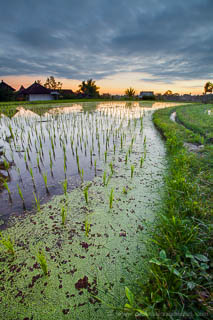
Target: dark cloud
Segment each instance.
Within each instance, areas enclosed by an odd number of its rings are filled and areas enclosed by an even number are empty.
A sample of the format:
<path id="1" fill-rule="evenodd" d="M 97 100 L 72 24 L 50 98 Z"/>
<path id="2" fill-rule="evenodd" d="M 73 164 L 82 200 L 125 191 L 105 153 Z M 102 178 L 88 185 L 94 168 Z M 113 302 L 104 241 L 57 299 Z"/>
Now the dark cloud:
<path id="1" fill-rule="evenodd" d="M 165 0 L 116 0 L 90 0 L 64 0 L 58 1 L 24 0 L 14 1 L 8 0 L 1 3 L 0 22 L 0 72 L 1 76 L 12 75 L 52 75 L 65 78 L 83 80 L 91 77 L 98 80 L 123 72 L 137 72 L 140 80 L 170 83 L 177 80 L 208 79 L 213 78 L 213 25 L 212 21 L 213 11 L 213 0 L 181 0 L 177 1 Z M 151 76 L 143 78 L 144 73 Z"/>

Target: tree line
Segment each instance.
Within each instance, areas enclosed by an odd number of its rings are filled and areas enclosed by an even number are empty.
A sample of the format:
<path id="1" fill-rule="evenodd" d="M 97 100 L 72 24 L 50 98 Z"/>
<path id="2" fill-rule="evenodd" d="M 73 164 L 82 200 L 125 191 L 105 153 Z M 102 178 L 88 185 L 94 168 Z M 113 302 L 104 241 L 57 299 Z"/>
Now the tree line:
<path id="1" fill-rule="evenodd" d="M 99 98 L 101 97 L 99 91 L 100 87 L 97 86 L 95 81 L 93 79 L 89 79 L 86 81 L 82 81 L 82 83 L 78 85 L 79 89 L 75 92 L 71 90 L 62 89 L 63 83 L 55 80 L 54 76 L 49 76 L 51 77 L 48 77 L 43 85 L 45 87 L 52 90 L 57 90 L 60 94 L 60 98 L 64 99 L 81 98 Z M 18 92 L 14 92 L 6 89 L 4 88 L 0 88 L 0 101 L 9 101 L 16 100 L 18 97 Z M 125 90 L 125 94 L 129 99 L 133 99 L 134 98 L 136 94 L 136 90 L 134 88 L 130 87 Z M 205 83 L 204 88 L 204 94 L 211 93 L 213 92 L 213 83 L 209 81 Z M 178 96 L 179 94 L 178 93 L 174 93 L 170 90 L 168 90 L 163 94 L 165 95 L 169 95 Z M 42 85 L 42 84 L 41 80 L 37 80 L 36 82 Z M 110 94 L 106 95 L 110 98 Z"/>

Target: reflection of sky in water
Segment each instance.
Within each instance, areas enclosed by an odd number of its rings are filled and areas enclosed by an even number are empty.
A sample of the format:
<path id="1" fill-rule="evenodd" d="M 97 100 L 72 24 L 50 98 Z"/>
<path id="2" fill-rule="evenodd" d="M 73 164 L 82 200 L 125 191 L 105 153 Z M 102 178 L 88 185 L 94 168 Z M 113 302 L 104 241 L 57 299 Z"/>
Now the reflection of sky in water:
<path id="1" fill-rule="evenodd" d="M 5 117 L 0 117 L 0 146 L 4 147 L 5 154 L 7 161 L 13 161 L 13 165 L 10 170 L 11 180 L 7 182 L 12 195 L 12 202 L 8 202 L 8 194 L 5 189 L 0 195 L 1 208 L 0 209 L 0 215 L 5 219 L 12 213 L 22 213 L 22 202 L 18 193 L 17 184 L 18 183 L 22 191 L 25 201 L 26 208 L 30 210 L 35 206 L 35 202 L 33 192 L 40 198 L 41 202 L 47 201 L 51 195 L 63 193 L 62 183 L 65 179 L 65 174 L 64 169 L 66 165 L 66 177 L 68 181 L 68 189 L 72 189 L 81 184 L 81 178 L 79 173 L 76 159 L 79 158 L 80 170 L 84 169 L 84 180 L 92 180 L 95 173 L 94 164 L 95 160 L 97 164 L 97 169 L 101 169 L 106 147 L 108 152 L 113 150 L 113 145 L 119 145 L 121 134 L 131 134 L 135 130 L 131 127 L 133 124 L 132 119 L 137 119 L 142 116 L 144 111 L 175 105 L 175 103 L 155 103 L 127 102 L 95 102 L 90 103 L 85 103 L 64 105 L 59 108 L 51 107 L 41 118 L 35 111 L 42 107 L 35 106 L 33 110 L 26 110 L 21 107 L 17 108 L 17 112 L 12 119 Z M 46 194 L 43 173 L 47 176 L 48 187 L 50 195 Z M 30 173 L 30 167 L 33 171 L 35 187 Z M 14 142 L 11 138 L 11 128 L 16 140 Z M 130 129 L 128 125 L 130 120 L 131 123 Z"/>

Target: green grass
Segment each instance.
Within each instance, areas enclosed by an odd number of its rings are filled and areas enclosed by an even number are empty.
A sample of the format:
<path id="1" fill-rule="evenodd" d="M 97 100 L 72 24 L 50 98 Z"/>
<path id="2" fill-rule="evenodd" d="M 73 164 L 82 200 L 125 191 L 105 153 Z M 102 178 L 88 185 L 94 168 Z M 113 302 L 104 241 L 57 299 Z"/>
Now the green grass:
<path id="1" fill-rule="evenodd" d="M 202 106 L 196 106 L 169 108 L 156 111 L 153 118 L 156 126 L 166 139 L 168 166 L 168 171 L 165 181 L 166 190 L 163 200 L 162 208 L 155 226 L 151 235 L 151 240 L 156 251 L 156 255 L 149 260 L 150 267 L 149 280 L 139 279 L 137 285 L 134 303 L 147 313 L 150 318 L 153 314 L 160 319 L 162 312 L 166 314 L 168 319 L 177 319 L 173 314 L 178 314 L 180 318 L 187 314 L 193 319 L 201 319 L 204 314 L 206 319 L 212 314 L 212 304 L 213 282 L 212 270 L 213 260 L 212 240 L 213 232 L 212 216 L 213 212 L 212 186 L 213 168 L 209 163 L 213 148 L 205 144 L 203 152 L 195 154 L 189 153 L 184 147 L 184 142 L 188 141 L 196 143 L 201 137 L 197 130 L 192 131 L 179 124 L 170 121 L 170 115 L 175 109 L 178 113 L 187 110 L 187 115 L 194 114 L 195 107 L 198 113 L 203 112 Z M 197 122 L 194 115 L 194 128 L 199 127 L 201 117 L 197 117 Z M 205 131 L 201 132 L 205 135 Z"/>
<path id="2" fill-rule="evenodd" d="M 206 141 L 212 143 L 213 139 L 213 105 L 208 104 L 206 105 L 193 105 L 182 107 L 177 109 L 177 119 L 187 128 L 193 131 L 193 132 L 205 137 Z M 210 114 L 208 114 L 209 109 L 210 110 Z"/>
<path id="3" fill-rule="evenodd" d="M 171 108 L 161 109 L 154 113 L 153 118 L 154 123 L 165 139 L 168 139 L 172 134 L 172 137 L 176 137 L 179 142 L 185 141 L 186 142 L 202 144 L 202 138 L 199 133 L 195 133 L 188 129 L 183 126 L 182 126 L 177 123 L 170 120 L 170 115 L 174 112 L 176 111 L 177 107 L 173 107 Z M 189 108 L 188 104 L 186 108 Z"/>

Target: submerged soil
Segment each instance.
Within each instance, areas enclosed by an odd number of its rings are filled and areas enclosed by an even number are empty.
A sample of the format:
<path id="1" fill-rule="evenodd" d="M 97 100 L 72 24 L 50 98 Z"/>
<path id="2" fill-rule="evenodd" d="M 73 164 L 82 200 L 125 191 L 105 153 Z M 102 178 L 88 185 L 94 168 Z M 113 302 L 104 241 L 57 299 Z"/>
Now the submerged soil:
<path id="1" fill-rule="evenodd" d="M 11 227 L 4 231 L 4 237 L 10 236 L 14 242 L 15 253 L 14 257 L 2 249 L 0 279 L 1 283 L 0 300 L 0 310 L 6 319 L 100 319 L 104 315 L 104 319 L 124 319 L 124 315 L 114 314 L 112 310 L 99 303 L 94 299 L 95 294 L 106 302 L 123 308 L 125 301 L 124 286 L 130 286 L 138 271 L 146 277 L 147 259 L 150 255 L 146 248 L 146 243 L 148 239 L 148 230 L 154 221 L 158 211 L 160 196 L 163 185 L 163 176 L 166 165 L 164 145 L 152 122 L 152 112 L 146 111 L 143 121 L 143 131 L 140 133 L 140 122 L 138 118 L 136 126 L 126 137 L 123 149 L 119 148 L 114 155 L 113 150 L 109 150 L 106 164 L 103 160 L 101 168 L 107 172 L 108 184 L 104 186 L 102 177 L 95 177 L 93 181 L 85 183 L 65 195 L 56 196 L 39 211 L 34 215 L 30 214 L 21 219 L 16 219 L 11 223 Z M 43 252 L 47 261 L 48 275 L 43 275 L 37 259 L 39 249 Z M 67 220 L 64 227 L 61 223 L 61 206 L 67 206 Z M 135 138 L 130 156 L 126 165 L 125 156 L 129 149 L 133 135 Z M 112 208 L 109 208 L 109 197 L 112 187 L 114 196 Z M 87 185 L 89 201 L 86 205 L 83 190 Z M 114 172 L 110 178 L 109 162 L 113 163 Z M 140 166 L 141 155 L 145 158 L 142 168 Z M 131 168 L 134 164 L 134 175 L 131 179 Z M 87 235 L 84 226 L 89 226 Z M 125 186 L 127 193 L 122 192 Z"/>

